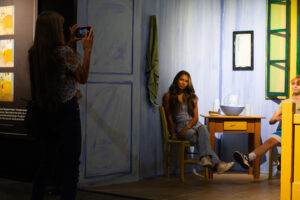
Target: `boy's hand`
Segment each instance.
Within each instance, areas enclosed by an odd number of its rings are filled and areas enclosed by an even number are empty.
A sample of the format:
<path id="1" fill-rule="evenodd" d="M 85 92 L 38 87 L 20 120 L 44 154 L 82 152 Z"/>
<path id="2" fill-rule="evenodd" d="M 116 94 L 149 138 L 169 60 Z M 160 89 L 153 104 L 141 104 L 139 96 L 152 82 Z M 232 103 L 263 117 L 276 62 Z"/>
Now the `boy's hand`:
<path id="1" fill-rule="evenodd" d="M 273 124 L 277 122 L 277 121 L 281 121 L 282 119 L 282 115 L 279 114 L 275 112 L 271 119 L 270 118 L 269 124 Z"/>
<path id="2" fill-rule="evenodd" d="M 280 115 L 281 116 L 276 116 L 275 119 L 277 121 L 281 121 L 282 120 L 282 116 Z"/>

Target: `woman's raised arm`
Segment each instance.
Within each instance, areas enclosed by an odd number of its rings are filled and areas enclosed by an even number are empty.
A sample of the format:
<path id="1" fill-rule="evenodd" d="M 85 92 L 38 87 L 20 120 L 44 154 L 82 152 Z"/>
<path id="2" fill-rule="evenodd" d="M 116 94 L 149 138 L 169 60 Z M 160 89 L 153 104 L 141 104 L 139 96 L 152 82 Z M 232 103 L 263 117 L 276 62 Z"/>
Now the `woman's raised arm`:
<path id="1" fill-rule="evenodd" d="M 94 35 L 92 29 L 89 34 L 88 36 L 86 31 L 84 38 L 82 38 L 82 46 L 84 50 L 84 56 L 82 65 L 79 66 L 75 72 L 75 80 L 80 83 L 83 84 L 87 83 L 90 66 L 90 59 L 93 43 Z"/>

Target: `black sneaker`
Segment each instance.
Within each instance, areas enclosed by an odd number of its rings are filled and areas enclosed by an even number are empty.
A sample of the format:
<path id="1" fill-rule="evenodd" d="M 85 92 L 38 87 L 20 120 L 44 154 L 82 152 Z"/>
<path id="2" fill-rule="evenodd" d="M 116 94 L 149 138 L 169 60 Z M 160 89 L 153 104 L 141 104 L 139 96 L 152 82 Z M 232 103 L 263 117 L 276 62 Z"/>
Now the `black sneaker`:
<path id="1" fill-rule="evenodd" d="M 238 151 L 235 151 L 233 155 L 233 156 L 237 163 L 238 162 L 243 168 L 248 169 L 249 169 L 250 165 L 248 154 L 244 154 Z"/>

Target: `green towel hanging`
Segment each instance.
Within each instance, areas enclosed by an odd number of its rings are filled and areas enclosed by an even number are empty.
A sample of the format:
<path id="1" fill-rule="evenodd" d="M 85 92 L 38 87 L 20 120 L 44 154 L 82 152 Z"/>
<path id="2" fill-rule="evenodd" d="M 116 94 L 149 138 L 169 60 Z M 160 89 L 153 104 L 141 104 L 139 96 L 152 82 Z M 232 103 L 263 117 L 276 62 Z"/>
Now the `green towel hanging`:
<path id="1" fill-rule="evenodd" d="M 147 55 L 147 64 L 146 68 L 147 80 L 147 85 L 150 102 L 154 105 L 158 105 L 157 102 L 157 98 L 159 83 L 159 76 L 158 55 L 158 42 L 157 29 L 156 16 L 151 16 L 150 19 L 150 26 L 149 45 Z"/>

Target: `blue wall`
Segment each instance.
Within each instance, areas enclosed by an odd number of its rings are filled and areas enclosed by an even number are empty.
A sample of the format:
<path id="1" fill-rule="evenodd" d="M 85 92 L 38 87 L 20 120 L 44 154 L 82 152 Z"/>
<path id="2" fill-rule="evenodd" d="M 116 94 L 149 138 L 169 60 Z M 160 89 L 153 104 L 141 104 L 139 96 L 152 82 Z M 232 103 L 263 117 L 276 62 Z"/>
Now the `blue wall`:
<path id="1" fill-rule="evenodd" d="M 222 36 L 221 50 L 222 54 L 221 59 L 221 74 L 219 82 L 220 86 L 220 100 L 230 94 L 238 94 L 242 102 L 246 104 L 251 104 L 252 114 L 264 116 L 268 118 L 262 120 L 261 135 L 261 140 L 264 142 L 277 127 L 268 125 L 268 120 L 272 115 L 278 105 L 270 100 L 265 100 L 265 88 L 266 42 L 266 25 L 267 13 L 266 2 L 259 0 L 249 1 L 245 0 L 241 1 L 237 0 L 232 0 L 228 1 L 224 0 L 222 3 L 222 25 L 221 38 Z M 254 30 L 254 71 L 232 71 L 232 31 L 243 31 L 246 30 Z M 224 158 L 229 159 L 233 150 L 237 149 L 247 153 L 247 146 L 243 146 L 247 143 L 247 135 L 239 135 L 227 134 L 223 135 L 222 142 L 226 144 L 221 149 Z M 268 169 L 265 156 L 261 160 L 261 172 L 266 173 Z M 241 170 L 237 165 L 234 169 Z"/>
<path id="2" fill-rule="evenodd" d="M 157 16 L 159 44 L 159 67 L 160 79 L 158 103 L 161 103 L 161 98 L 168 88 L 177 72 L 183 69 L 191 73 L 194 87 L 199 98 L 198 108 L 200 113 L 206 113 L 212 109 L 214 99 L 219 98 L 221 102 L 228 94 L 238 94 L 242 103 L 251 103 L 252 114 L 266 116 L 269 120 L 278 104 L 270 100 L 265 100 L 266 26 L 266 2 L 261 0 L 147 0 L 80 0 L 78 4 L 78 25 L 92 25 L 95 32 L 95 41 L 91 65 L 91 71 L 88 85 L 81 88 L 86 94 L 81 102 L 83 133 L 83 149 L 80 181 L 81 185 L 104 185 L 132 181 L 164 175 L 163 144 L 159 112 L 158 108 L 150 105 L 147 99 L 145 73 L 146 52 L 148 42 L 149 18 L 152 14 Z M 254 30 L 254 71 L 232 71 L 232 31 Z M 219 148 L 220 157 L 226 161 L 231 161 L 233 150 L 247 151 L 247 134 L 218 134 L 221 144 Z M 266 140 L 277 127 L 268 125 L 268 119 L 262 119 L 262 141 Z M 267 163 L 263 157 L 261 164 L 261 172 L 267 173 Z M 234 170 L 239 171 L 243 170 L 239 166 L 235 166 Z"/>

